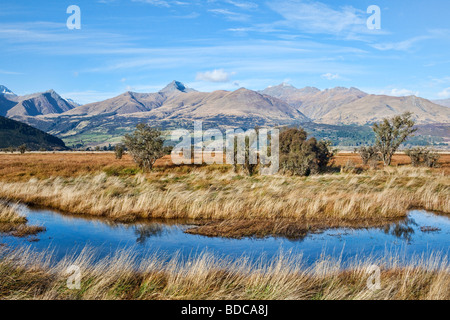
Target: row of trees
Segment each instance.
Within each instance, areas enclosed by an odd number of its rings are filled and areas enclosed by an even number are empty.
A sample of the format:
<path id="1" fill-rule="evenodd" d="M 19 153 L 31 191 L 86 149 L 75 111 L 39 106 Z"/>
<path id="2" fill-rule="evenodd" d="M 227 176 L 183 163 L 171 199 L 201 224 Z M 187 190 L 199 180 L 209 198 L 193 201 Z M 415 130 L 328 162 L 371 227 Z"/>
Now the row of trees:
<path id="1" fill-rule="evenodd" d="M 295 129 L 282 129 L 279 139 L 280 169 L 282 173 L 303 176 L 324 172 L 329 166 L 335 153 L 331 150 L 331 143 L 327 141 L 319 141 L 314 138 L 308 138 L 306 131 L 301 128 Z M 415 123 L 410 112 L 405 114 L 385 119 L 381 122 L 374 124 L 372 128 L 376 137 L 375 145 L 367 147 L 361 147 L 356 150 L 360 155 L 364 164 L 375 167 L 380 160 L 387 166 L 391 165 L 393 156 L 403 143 L 416 132 Z M 164 148 L 164 140 L 160 130 L 151 127 L 146 124 L 139 124 L 133 134 L 126 135 L 124 139 L 124 145 L 118 145 L 115 150 L 117 158 L 121 158 L 126 148 L 140 168 L 151 170 L 155 162 L 164 155 L 170 153 L 170 149 Z M 425 148 L 416 148 L 405 151 L 411 157 L 413 165 L 417 166 L 423 164 L 430 167 L 436 165 L 439 158 L 437 154 Z M 249 175 L 255 175 L 262 165 L 250 163 L 250 146 L 256 137 L 246 137 L 245 146 L 245 162 L 239 166 L 236 161 L 233 166 L 236 172 L 241 169 Z M 235 140 L 234 148 L 236 160 L 237 157 L 237 141 Z"/>
<path id="2" fill-rule="evenodd" d="M 305 176 L 316 173 L 323 172 L 328 166 L 334 155 L 330 149 L 331 143 L 323 141 L 318 141 L 314 138 L 308 139 L 307 132 L 300 128 L 298 129 L 285 129 L 280 134 L 280 167 L 282 172 L 297 175 Z M 155 128 L 150 127 L 146 124 L 139 124 L 133 134 L 126 135 L 124 139 L 124 145 L 118 145 L 115 150 L 116 158 L 121 158 L 125 148 L 127 149 L 134 160 L 142 169 L 151 170 L 155 162 L 165 154 L 169 154 L 171 150 L 164 146 L 164 140 L 159 130 Z M 245 162 L 241 165 L 237 165 L 237 138 L 234 143 L 235 161 L 233 166 L 236 173 L 240 169 L 250 176 L 258 173 L 261 168 L 261 163 L 251 163 L 250 158 L 250 145 L 252 145 L 257 136 L 247 136 L 245 140 Z"/>
<path id="3" fill-rule="evenodd" d="M 11 146 L 3 149 L 4 152 L 6 153 L 10 152 L 11 153 L 15 153 L 13 152 L 18 151 L 22 154 L 24 154 L 28 149 L 26 144 L 23 144 L 16 148 L 15 148 Z"/>
<path id="4" fill-rule="evenodd" d="M 375 133 L 376 139 L 375 145 L 366 147 L 361 147 L 355 150 L 360 154 L 364 165 L 369 165 L 375 168 L 379 160 L 382 160 L 385 166 L 391 165 L 393 156 L 404 142 L 416 132 L 415 122 L 412 118 L 412 113 L 407 112 L 401 115 L 390 118 L 386 118 L 380 123 L 374 124 L 372 128 Z M 416 148 L 405 150 L 405 152 L 411 159 L 413 166 L 425 165 L 429 167 L 433 167 L 437 165 L 439 155 L 431 150 L 426 148 L 420 148 Z"/>

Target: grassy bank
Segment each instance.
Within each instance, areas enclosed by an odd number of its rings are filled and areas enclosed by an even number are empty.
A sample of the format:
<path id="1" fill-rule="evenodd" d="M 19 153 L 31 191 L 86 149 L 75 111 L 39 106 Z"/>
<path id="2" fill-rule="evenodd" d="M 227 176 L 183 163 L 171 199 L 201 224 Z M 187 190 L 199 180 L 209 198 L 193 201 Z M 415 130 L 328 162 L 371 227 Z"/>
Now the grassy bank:
<path id="1" fill-rule="evenodd" d="M 153 173 L 140 173 L 135 167 L 101 166 L 100 158 L 91 162 L 93 172 L 86 172 L 87 163 L 70 162 L 70 156 L 81 161 L 83 155 L 58 155 L 54 157 L 67 157 L 64 170 L 55 170 L 54 176 L 48 177 L 28 168 L 33 176 L 22 175 L 25 165 L 16 168 L 16 178 L 0 179 L 0 197 L 55 209 L 68 213 L 105 217 L 115 220 L 129 222 L 139 219 L 184 219 L 195 220 L 199 226 L 189 232 L 206 235 L 239 237 L 246 236 L 284 235 L 298 237 L 310 230 L 332 227 L 365 227 L 382 226 L 406 217 L 408 209 L 418 208 L 450 214 L 450 180 L 444 171 L 406 166 L 393 167 L 379 170 L 365 170 L 360 173 L 337 173 L 305 177 L 273 176 L 248 176 L 236 174 L 227 166 L 157 168 Z M 38 165 L 44 168 L 57 166 L 57 161 Z M 32 155 L 34 164 L 36 155 Z M 25 163 L 27 158 L 22 158 Z"/>
<path id="2" fill-rule="evenodd" d="M 45 228 L 40 226 L 31 226 L 27 224 L 28 222 L 26 218 L 19 213 L 16 206 L 0 202 L 0 234 L 10 234 L 17 237 L 24 237 L 37 234 L 45 230 Z"/>
<path id="3" fill-rule="evenodd" d="M 313 267 L 305 268 L 300 258 L 292 255 L 284 255 L 269 261 L 250 262 L 245 258 L 235 261 L 217 258 L 207 252 L 198 257 L 183 260 L 175 256 L 168 263 L 163 257 L 153 256 L 138 265 L 133 257 L 124 252 L 94 263 L 92 253 L 86 251 L 78 257 L 67 257 L 51 268 L 49 256 L 45 254 L 36 254 L 26 250 L 10 251 L 0 248 L 0 299 L 160 299 L 210 299 L 214 300 L 235 299 L 293 299 L 297 300 L 310 299 L 415 299 L 450 299 L 450 276 L 447 256 L 443 257 L 432 255 L 425 260 L 418 258 L 413 266 L 401 266 L 395 257 L 378 260 L 355 261 L 344 269 L 340 262 L 327 259 L 319 260 Z M 373 291 L 367 288 L 368 266 L 375 264 L 381 268 L 381 289 Z M 66 284 L 69 275 L 66 270 L 73 265 L 79 266 L 81 273 L 81 289 L 68 289 Z"/>

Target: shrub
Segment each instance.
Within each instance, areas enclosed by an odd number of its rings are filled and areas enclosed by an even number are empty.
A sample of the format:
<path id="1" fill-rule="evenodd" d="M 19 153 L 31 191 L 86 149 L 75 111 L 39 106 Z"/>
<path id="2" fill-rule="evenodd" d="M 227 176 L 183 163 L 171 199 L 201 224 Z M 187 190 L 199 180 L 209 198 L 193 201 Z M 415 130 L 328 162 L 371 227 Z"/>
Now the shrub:
<path id="1" fill-rule="evenodd" d="M 434 151 L 430 149 L 423 147 L 418 147 L 406 150 L 405 149 L 405 154 L 409 156 L 411 160 L 412 166 L 417 167 L 423 165 L 430 168 L 436 167 L 439 159 L 440 159 L 440 155 Z"/>
<path id="2" fill-rule="evenodd" d="M 368 165 L 369 163 L 378 162 L 380 158 L 380 156 L 378 148 L 374 146 L 371 146 L 367 147 L 361 147 L 355 150 L 360 156 L 364 165 Z"/>
<path id="3" fill-rule="evenodd" d="M 24 154 L 26 152 L 27 148 L 26 144 L 24 144 L 20 146 L 19 145 L 18 149 L 21 154 Z"/>
<path id="4" fill-rule="evenodd" d="M 410 157 L 412 166 L 417 167 L 421 165 L 423 153 L 424 148 L 417 147 L 411 149 L 405 150 L 405 154 Z"/>
<path id="5" fill-rule="evenodd" d="M 438 162 L 440 158 L 440 156 L 438 153 L 431 150 L 427 150 L 427 151 L 424 155 L 424 162 L 425 166 L 431 168 L 436 167 L 438 166 Z"/>
<path id="6" fill-rule="evenodd" d="M 280 167 L 285 172 L 289 172 L 294 175 L 306 176 L 324 171 L 332 159 L 334 155 L 329 149 L 331 143 L 324 141 L 318 141 L 314 138 L 307 139 L 307 133 L 301 128 L 297 129 L 290 129 L 283 131 L 280 135 Z"/>
<path id="7" fill-rule="evenodd" d="M 116 159 L 122 159 L 124 152 L 124 146 L 120 144 L 119 144 L 115 146 L 115 155 Z"/>

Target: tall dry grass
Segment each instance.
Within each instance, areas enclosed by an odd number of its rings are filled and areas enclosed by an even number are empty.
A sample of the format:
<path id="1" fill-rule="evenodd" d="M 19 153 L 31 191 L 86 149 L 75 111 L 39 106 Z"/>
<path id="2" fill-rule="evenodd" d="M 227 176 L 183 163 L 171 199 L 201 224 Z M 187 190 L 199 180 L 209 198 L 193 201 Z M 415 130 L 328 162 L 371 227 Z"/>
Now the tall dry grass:
<path id="1" fill-rule="evenodd" d="M 400 167 L 374 171 L 367 171 L 361 174 L 332 174 L 308 177 L 288 177 L 284 176 L 252 177 L 240 176 L 230 172 L 220 173 L 203 169 L 196 169 L 185 174 L 167 172 L 130 176 L 115 176 L 104 173 L 71 178 L 56 177 L 42 180 L 32 179 L 26 182 L 0 182 L 0 197 L 49 207 L 69 213 L 101 216 L 122 220 L 133 220 L 139 218 L 180 218 L 206 220 L 244 220 L 253 219 L 274 220 L 285 219 L 297 221 L 320 221 L 324 223 L 337 225 L 350 221 L 359 221 L 363 223 L 373 223 L 404 217 L 410 208 L 419 208 L 446 213 L 450 213 L 450 179 L 442 173 L 421 168 Z"/>
<path id="2" fill-rule="evenodd" d="M 237 299 L 277 300 L 328 299 L 397 299 L 450 299 L 450 272 L 447 256 L 431 255 L 426 259 L 418 257 L 414 264 L 403 266 L 397 256 L 388 256 L 382 259 L 369 259 L 362 261 L 354 261 L 347 265 L 342 264 L 340 260 L 321 258 L 314 266 L 305 267 L 301 257 L 288 254 L 283 254 L 271 260 L 251 261 L 244 257 L 236 261 L 225 258 L 220 259 L 212 254 L 205 252 L 199 256 L 182 259 L 176 255 L 169 260 L 156 254 L 138 263 L 135 257 L 126 252 L 119 252 L 115 255 L 94 263 L 94 251 L 84 250 L 79 256 L 69 256 L 53 266 L 49 253 L 38 254 L 26 249 L 11 251 L 0 249 L 0 299 L 161 299 L 210 299 L 214 300 Z M 375 264 L 381 268 L 381 289 L 372 291 L 367 288 L 368 266 Z M 67 288 L 68 268 L 73 265 L 79 266 L 81 273 L 80 289 L 72 289 Z"/>
<path id="3" fill-rule="evenodd" d="M 0 234 L 3 233 L 10 234 L 14 236 L 23 237 L 36 234 L 45 230 L 45 228 L 40 226 L 31 226 L 27 225 L 27 218 L 20 213 L 17 205 L 10 204 L 0 201 Z"/>

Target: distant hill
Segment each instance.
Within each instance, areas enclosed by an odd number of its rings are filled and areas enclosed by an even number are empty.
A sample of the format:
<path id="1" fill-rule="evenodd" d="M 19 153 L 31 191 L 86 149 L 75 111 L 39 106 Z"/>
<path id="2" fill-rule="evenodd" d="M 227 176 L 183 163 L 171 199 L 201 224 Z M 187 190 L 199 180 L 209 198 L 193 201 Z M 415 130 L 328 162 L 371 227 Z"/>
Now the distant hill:
<path id="1" fill-rule="evenodd" d="M 417 124 L 427 124 L 450 123 L 450 109 L 442 106 L 437 105 L 428 100 L 414 96 L 402 97 L 396 97 L 376 95 L 368 95 L 368 96 L 341 106 L 332 110 L 317 120 L 317 122 L 331 124 L 335 123 L 344 124 L 355 124 L 362 125 L 381 121 L 383 118 L 390 117 L 407 112 L 413 112 L 413 118 Z"/>
<path id="2" fill-rule="evenodd" d="M 322 91 L 313 87 L 308 87 L 301 89 L 297 89 L 290 85 L 283 83 L 282 85 L 267 88 L 261 92 L 285 101 L 295 107 L 307 116 L 313 120 L 321 118 L 332 110 L 367 96 L 367 93 L 361 91 L 355 88 L 347 88 L 339 87 L 331 89 L 327 89 Z"/>
<path id="3" fill-rule="evenodd" d="M 315 122 L 319 123 L 335 125 L 363 125 L 381 121 L 383 118 L 390 117 L 406 112 L 410 112 L 414 113 L 414 118 L 418 124 L 427 124 L 450 123 L 450 109 L 437 104 L 425 99 L 413 96 L 403 97 L 397 97 L 382 95 L 370 95 L 356 88 L 345 88 L 339 87 L 332 89 L 327 89 L 322 91 L 316 88 L 307 87 L 302 89 L 298 89 L 288 84 L 280 84 L 282 85 L 268 88 L 260 92 L 273 96 L 286 102 L 295 107 Z"/>
<path id="4" fill-rule="evenodd" d="M 450 99 L 445 99 L 441 100 L 433 100 L 433 103 L 447 107 L 450 107 Z"/>
<path id="5" fill-rule="evenodd" d="M 34 128 L 26 124 L 0 116 L 0 148 L 17 147 L 25 143 L 30 150 L 38 150 L 42 148 L 49 150 L 68 150 L 63 141 L 56 137 L 50 135 L 44 132 Z"/>
<path id="6" fill-rule="evenodd" d="M 7 88 L 3 86 L 0 86 L 0 116 L 5 116 L 11 118 L 18 116 L 33 116 L 53 114 L 60 114 L 70 110 L 78 106 L 77 104 L 69 100 L 65 100 L 58 94 L 54 90 L 22 96 L 18 96 L 14 94 Z"/>

